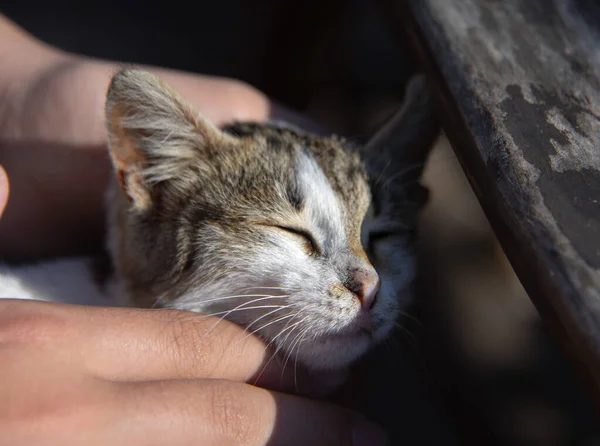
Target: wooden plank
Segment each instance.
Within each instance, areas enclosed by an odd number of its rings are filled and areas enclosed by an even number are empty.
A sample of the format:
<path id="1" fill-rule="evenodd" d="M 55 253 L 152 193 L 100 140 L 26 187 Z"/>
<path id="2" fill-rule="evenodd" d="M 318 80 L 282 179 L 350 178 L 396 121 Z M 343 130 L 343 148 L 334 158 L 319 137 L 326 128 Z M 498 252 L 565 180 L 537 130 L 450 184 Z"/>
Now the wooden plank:
<path id="1" fill-rule="evenodd" d="M 565 347 L 565 351 L 577 362 L 600 393 L 600 53 L 594 47 L 600 36 L 589 24 L 600 23 L 600 8 L 591 1 L 528 0 L 389 0 L 388 4 L 396 27 L 407 33 L 414 49 L 437 87 L 446 131 L 471 183 L 515 270 L 543 317 Z"/>

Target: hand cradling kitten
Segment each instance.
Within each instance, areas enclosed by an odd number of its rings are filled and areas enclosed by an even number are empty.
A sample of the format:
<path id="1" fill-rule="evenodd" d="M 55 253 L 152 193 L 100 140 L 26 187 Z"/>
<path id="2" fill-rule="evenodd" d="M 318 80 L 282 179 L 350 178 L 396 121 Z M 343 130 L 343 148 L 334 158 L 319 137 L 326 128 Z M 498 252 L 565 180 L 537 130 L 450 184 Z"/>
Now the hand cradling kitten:
<path id="1" fill-rule="evenodd" d="M 281 123 L 235 123 L 219 129 L 201 116 L 176 93 L 152 74 L 136 70 L 123 70 L 114 76 L 107 95 L 106 116 L 110 152 L 115 174 L 107 190 L 108 246 L 112 263 L 112 274 L 104 287 L 95 287 L 88 259 L 69 259 L 22 267 L 0 267 L 0 296 L 97 305 L 119 305 L 187 310 L 228 319 L 265 340 L 278 361 L 294 364 L 335 382 L 354 361 L 389 335 L 410 300 L 415 267 L 414 245 L 418 215 L 427 197 L 419 182 L 423 167 L 440 129 L 423 78 L 415 77 L 408 85 L 404 106 L 364 148 L 337 137 L 320 137 Z"/>

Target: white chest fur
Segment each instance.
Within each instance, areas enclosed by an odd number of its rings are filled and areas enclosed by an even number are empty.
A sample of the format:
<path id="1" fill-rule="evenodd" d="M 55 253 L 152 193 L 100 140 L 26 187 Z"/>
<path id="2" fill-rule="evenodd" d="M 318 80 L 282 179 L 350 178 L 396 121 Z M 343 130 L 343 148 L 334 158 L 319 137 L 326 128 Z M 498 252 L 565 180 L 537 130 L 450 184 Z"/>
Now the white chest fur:
<path id="1" fill-rule="evenodd" d="M 79 257 L 49 261 L 37 264 L 14 267 L 0 263 L 0 298 L 28 299 L 64 303 L 100 306 L 124 306 L 119 298 L 118 285 L 113 281 L 109 281 L 104 287 L 100 287 L 94 279 L 91 268 L 92 264 L 91 258 Z"/>

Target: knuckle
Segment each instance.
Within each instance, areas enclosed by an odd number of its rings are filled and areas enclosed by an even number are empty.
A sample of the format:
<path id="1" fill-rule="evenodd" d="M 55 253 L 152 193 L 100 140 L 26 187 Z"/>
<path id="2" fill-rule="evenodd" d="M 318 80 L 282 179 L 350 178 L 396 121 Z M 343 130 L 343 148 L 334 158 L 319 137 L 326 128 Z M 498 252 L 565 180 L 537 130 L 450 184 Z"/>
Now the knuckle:
<path id="1" fill-rule="evenodd" d="M 14 308 L 10 308 L 0 314 L 0 345 L 5 347 L 8 346 L 49 342 L 54 342 L 64 335 L 65 324 L 63 318 L 43 312 L 24 308 L 19 308 L 16 303 Z"/>

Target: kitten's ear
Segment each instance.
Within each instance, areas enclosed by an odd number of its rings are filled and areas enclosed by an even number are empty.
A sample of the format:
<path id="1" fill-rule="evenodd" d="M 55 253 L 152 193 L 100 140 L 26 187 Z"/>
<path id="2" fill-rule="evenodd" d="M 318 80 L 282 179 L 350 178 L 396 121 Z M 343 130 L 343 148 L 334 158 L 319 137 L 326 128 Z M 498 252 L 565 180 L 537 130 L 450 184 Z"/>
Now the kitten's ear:
<path id="1" fill-rule="evenodd" d="M 414 75 L 408 83 L 402 107 L 369 141 L 365 147 L 365 156 L 372 177 L 379 180 L 372 186 L 376 189 L 384 185 L 394 188 L 394 183 L 400 188 L 405 189 L 413 203 L 420 207 L 427 199 L 427 190 L 418 183 L 423 172 L 425 163 L 432 148 L 441 131 L 441 126 L 436 114 L 431 93 L 428 88 L 423 75 Z"/>
<path id="2" fill-rule="evenodd" d="M 231 138 L 201 116 L 176 93 L 152 74 L 137 70 L 122 70 L 113 77 L 108 91 L 105 111 L 110 153 L 115 172 L 123 190 L 134 206 L 142 209 L 151 206 L 152 188 L 165 181 L 175 181 L 203 150 L 218 145 Z"/>

